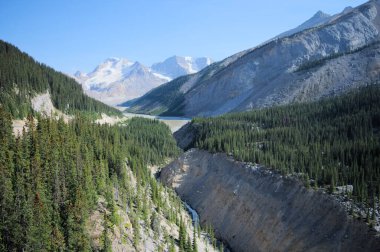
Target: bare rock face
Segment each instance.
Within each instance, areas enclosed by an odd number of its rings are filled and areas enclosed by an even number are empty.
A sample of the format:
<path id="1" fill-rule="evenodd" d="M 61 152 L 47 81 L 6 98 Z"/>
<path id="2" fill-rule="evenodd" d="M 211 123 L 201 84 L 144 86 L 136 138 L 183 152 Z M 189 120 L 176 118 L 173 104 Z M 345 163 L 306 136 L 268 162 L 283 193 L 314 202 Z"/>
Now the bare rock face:
<path id="1" fill-rule="evenodd" d="M 197 133 L 197 128 L 196 130 L 197 125 L 193 123 L 189 122 L 187 124 L 183 125 L 180 129 L 173 133 L 173 135 L 176 140 L 178 147 L 184 150 L 186 150 L 190 148 L 193 144 Z"/>
<path id="2" fill-rule="evenodd" d="M 380 29 L 380 0 L 372 1 L 333 17 L 319 26 L 304 30 L 292 35 L 275 39 L 265 44 L 239 53 L 219 62 L 215 63 L 195 74 L 179 87 L 173 84 L 176 80 L 156 89 L 142 97 L 132 105 L 138 111 L 140 107 L 144 107 L 144 111 L 155 111 L 156 107 L 166 107 L 166 113 L 174 115 L 180 110 L 181 114 L 188 117 L 197 116 L 214 116 L 233 111 L 243 111 L 251 109 L 295 102 L 311 101 L 327 96 L 340 94 L 350 89 L 380 80 L 380 74 L 378 66 L 380 59 L 379 33 Z M 180 101 L 168 106 L 166 101 L 157 100 L 158 93 L 166 88 L 173 86 L 173 96 Z"/>
<path id="3" fill-rule="evenodd" d="M 192 89 L 186 96 L 186 110 L 185 114 L 206 116 L 222 114 L 234 110 L 240 111 L 258 107 L 289 103 L 295 101 L 304 101 L 316 99 L 327 95 L 341 92 L 349 89 L 350 87 L 373 81 L 367 75 L 367 66 L 373 58 L 380 59 L 379 46 L 369 47 L 365 52 L 349 53 L 354 50 L 365 46 L 377 41 L 379 33 L 377 19 L 379 7 L 378 2 L 370 2 L 320 27 L 304 31 L 291 36 L 276 40 L 246 53 L 215 74 L 210 78 Z M 298 68 L 308 62 L 312 62 L 330 56 L 339 54 L 343 55 L 327 62 L 323 65 L 297 72 Z"/>
<path id="4" fill-rule="evenodd" d="M 55 108 L 51 99 L 51 96 L 48 90 L 44 93 L 38 94 L 31 99 L 31 103 L 33 110 L 39 113 L 41 113 L 41 115 L 46 116 L 48 117 L 53 116 L 57 119 L 61 117 L 67 122 L 73 118 L 72 116 L 66 114 L 59 110 Z"/>
<path id="5" fill-rule="evenodd" d="M 262 167 L 252 166 L 236 161 L 224 154 L 211 154 L 205 151 L 191 149 L 161 171 L 161 179 L 165 184 L 174 188 L 178 192 L 182 199 L 189 203 L 199 214 L 202 224 L 210 224 L 215 228 L 217 236 L 226 241 L 234 251 L 377 251 L 380 247 L 380 238 L 361 221 L 352 219 L 339 204 L 330 196 L 326 194 L 307 189 L 298 181 L 275 174 Z"/>

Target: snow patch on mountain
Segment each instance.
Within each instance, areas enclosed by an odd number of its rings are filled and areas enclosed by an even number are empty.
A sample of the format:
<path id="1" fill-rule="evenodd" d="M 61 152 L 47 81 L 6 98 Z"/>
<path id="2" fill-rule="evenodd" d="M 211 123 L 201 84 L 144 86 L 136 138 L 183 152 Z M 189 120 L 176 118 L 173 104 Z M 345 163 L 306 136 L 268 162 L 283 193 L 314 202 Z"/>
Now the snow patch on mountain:
<path id="1" fill-rule="evenodd" d="M 195 58 L 188 56 L 183 57 L 179 56 L 173 56 L 160 63 L 153 64 L 152 69 L 156 72 L 174 79 L 175 78 L 183 75 L 195 73 L 201 70 L 205 67 L 209 65 L 213 62 L 209 57 L 203 57 Z"/>
<path id="2" fill-rule="evenodd" d="M 168 81 L 171 81 L 173 79 L 169 77 L 155 72 L 152 72 L 153 74 L 159 78 L 164 79 Z"/>

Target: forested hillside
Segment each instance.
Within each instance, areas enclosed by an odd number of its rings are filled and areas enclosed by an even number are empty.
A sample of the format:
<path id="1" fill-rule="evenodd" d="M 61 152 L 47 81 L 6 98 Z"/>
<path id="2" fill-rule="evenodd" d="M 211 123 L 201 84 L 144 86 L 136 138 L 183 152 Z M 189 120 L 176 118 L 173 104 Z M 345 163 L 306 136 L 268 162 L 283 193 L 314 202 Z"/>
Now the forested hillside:
<path id="1" fill-rule="evenodd" d="M 357 202 L 365 203 L 368 208 L 373 207 L 379 198 L 380 188 L 380 88 L 377 84 L 355 90 L 343 96 L 323 100 L 319 102 L 282 106 L 256 110 L 250 112 L 236 113 L 214 118 L 198 118 L 193 120 L 192 125 L 197 129 L 195 143 L 196 147 L 214 152 L 224 152 L 232 155 L 239 160 L 263 164 L 284 174 L 296 174 L 304 179 L 307 186 L 324 187 L 333 192 L 337 186 L 353 185 L 353 192 L 345 192 Z"/>
<path id="2" fill-rule="evenodd" d="M 6 111 L 10 112 L 15 118 L 25 118 L 28 114 L 33 112 L 31 106 L 30 100 L 36 95 L 49 91 L 53 103 L 56 108 L 67 114 L 73 114 L 79 111 L 89 113 L 105 113 L 111 115 L 120 115 L 119 111 L 91 98 L 84 94 L 81 86 L 73 79 L 43 64 L 37 62 L 27 54 L 22 52 L 14 46 L 4 41 L 0 40 L 0 103 Z"/>
<path id="3" fill-rule="evenodd" d="M 21 136 L 15 137 L 12 133 L 11 116 L 0 105 L 0 251 L 89 251 L 92 244 L 86 226 L 90 213 L 95 209 L 98 197 L 104 198 L 108 208 L 104 215 L 105 220 L 101 246 L 103 251 L 110 251 L 110 242 L 107 234 L 119 218 L 116 212 L 116 198 L 120 209 L 128 209 L 134 232 L 133 239 L 137 248 L 139 241 L 140 219 L 149 224 L 155 220 L 149 205 L 154 204 L 178 221 L 177 213 L 164 207 L 169 203 L 160 196 L 163 189 L 150 174 L 146 165 L 163 163 L 165 159 L 176 156 L 179 152 L 167 126 L 157 121 L 139 118 L 128 120 L 126 126 L 114 126 L 94 124 L 82 118 L 76 118 L 67 124 L 62 120 L 45 119 L 39 118 L 37 125 L 32 117 L 28 117 L 27 129 Z M 133 185 L 127 173 L 130 168 L 136 180 L 137 190 Z"/>

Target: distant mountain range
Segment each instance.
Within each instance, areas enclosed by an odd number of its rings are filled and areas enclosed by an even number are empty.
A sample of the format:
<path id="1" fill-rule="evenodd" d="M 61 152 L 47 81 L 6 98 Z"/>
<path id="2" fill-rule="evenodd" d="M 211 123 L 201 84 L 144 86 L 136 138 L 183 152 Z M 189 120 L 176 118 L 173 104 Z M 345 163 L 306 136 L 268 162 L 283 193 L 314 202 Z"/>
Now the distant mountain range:
<path id="1" fill-rule="evenodd" d="M 111 105 L 116 105 L 127 100 L 133 99 L 141 96 L 152 89 L 179 76 L 189 74 L 195 73 L 212 63 L 211 59 L 206 57 L 196 58 L 189 57 L 173 56 L 159 63 L 153 64 L 150 68 L 138 62 L 132 62 L 127 59 L 113 58 L 109 58 L 99 65 L 91 72 L 87 74 L 79 71 L 74 74 L 75 79 L 82 84 L 84 90 L 88 95 L 105 103 Z"/>
<path id="2" fill-rule="evenodd" d="M 332 16 L 319 12 L 310 19 L 294 29 L 281 34 L 261 45 L 241 52 L 231 56 L 219 62 L 214 63 L 195 74 L 183 76 L 154 89 L 140 98 L 130 103 L 129 112 L 192 117 L 197 116 L 213 116 L 236 111 L 244 111 L 256 108 L 299 102 L 315 100 L 325 97 L 343 93 L 353 88 L 375 82 L 380 81 L 380 46 L 379 42 L 380 22 L 380 0 L 374 0 L 354 8 L 347 8 L 341 13 Z"/>
<path id="3" fill-rule="evenodd" d="M 138 62 L 133 62 L 127 59 L 117 58 L 109 58 L 99 65 L 91 72 L 86 74 L 79 71 L 74 74 L 75 79 L 82 84 L 84 90 L 88 95 L 105 103 L 111 105 L 128 105 L 137 98 L 143 95 L 149 91 L 161 85 L 178 77 L 190 74 L 194 74 L 213 63 L 212 59 L 205 57 L 196 58 L 177 56 L 173 56 L 161 62 L 153 64 L 150 68 Z M 298 32 L 318 26 L 337 18 L 341 14 L 335 15 L 331 15 L 318 11 L 314 16 L 295 28 L 280 34 L 266 43 L 278 39 L 294 34 Z M 344 13 L 352 9 L 351 7 L 347 7 L 344 11 Z"/>

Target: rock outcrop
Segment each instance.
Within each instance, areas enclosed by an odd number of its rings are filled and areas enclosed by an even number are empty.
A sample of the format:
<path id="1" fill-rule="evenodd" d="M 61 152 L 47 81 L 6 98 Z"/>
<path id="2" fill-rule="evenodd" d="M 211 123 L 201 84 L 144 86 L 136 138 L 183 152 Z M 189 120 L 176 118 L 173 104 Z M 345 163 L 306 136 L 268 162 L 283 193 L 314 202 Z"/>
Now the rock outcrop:
<path id="1" fill-rule="evenodd" d="M 174 138 L 176 139 L 177 145 L 180 148 L 184 150 L 186 150 L 193 146 L 195 139 L 195 137 L 197 133 L 197 128 L 196 130 L 197 125 L 191 122 L 188 122 L 188 123 L 184 125 L 179 129 L 175 132 L 173 134 Z"/>
<path id="2" fill-rule="evenodd" d="M 49 117 L 54 117 L 57 119 L 61 117 L 67 122 L 73 118 L 74 117 L 67 114 L 66 114 L 54 107 L 49 91 L 48 90 L 44 93 L 38 94 L 31 99 L 31 104 L 34 111 L 39 113 L 44 116 Z"/>
<path id="3" fill-rule="evenodd" d="M 215 228 L 217 236 L 227 242 L 233 251 L 379 251 L 380 245 L 380 239 L 375 232 L 370 230 L 364 222 L 356 220 L 349 216 L 339 203 L 329 195 L 322 192 L 307 189 L 299 182 L 292 178 L 287 178 L 271 172 L 263 167 L 249 165 L 236 161 L 224 154 L 211 154 L 205 151 L 191 149 L 161 171 L 161 179 L 165 184 L 174 188 L 184 201 L 188 202 L 199 214 L 202 224 L 210 224 Z"/>
<path id="4" fill-rule="evenodd" d="M 380 28 L 380 0 L 373 0 L 356 8 L 348 10 L 330 19 L 319 26 L 304 30 L 295 34 L 273 40 L 263 45 L 244 51 L 211 65 L 199 72 L 190 76 L 184 81 L 174 80 L 150 92 L 139 99 L 132 104 L 131 111 L 142 113 L 164 113 L 168 115 L 183 115 L 188 117 L 199 116 L 211 116 L 218 115 L 233 111 L 244 111 L 249 109 L 298 102 L 309 101 L 342 93 L 353 88 L 371 83 L 380 79 L 380 72 L 378 67 L 380 60 L 379 32 Z"/>

